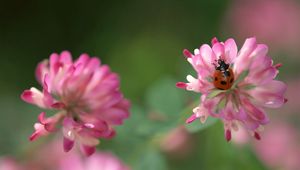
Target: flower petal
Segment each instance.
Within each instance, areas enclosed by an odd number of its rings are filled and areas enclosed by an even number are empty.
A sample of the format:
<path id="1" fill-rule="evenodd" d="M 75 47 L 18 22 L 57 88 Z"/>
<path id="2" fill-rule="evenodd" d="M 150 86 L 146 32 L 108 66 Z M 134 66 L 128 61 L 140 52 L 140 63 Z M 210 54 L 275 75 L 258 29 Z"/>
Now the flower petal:
<path id="1" fill-rule="evenodd" d="M 272 108 L 278 108 L 282 106 L 285 102 L 284 94 L 287 88 L 287 85 L 281 81 L 273 80 L 272 81 L 268 83 L 261 86 L 259 86 L 248 92 L 255 100 L 256 102 L 262 106 Z"/>
<path id="2" fill-rule="evenodd" d="M 210 46 L 206 44 L 205 44 L 200 47 L 200 56 L 201 56 L 200 60 L 203 66 L 203 68 L 204 68 L 211 71 L 214 70 L 214 66 L 213 64 L 217 58 L 214 53 Z"/>
<path id="3" fill-rule="evenodd" d="M 269 119 L 264 111 L 260 108 L 254 105 L 247 99 L 243 99 L 242 102 L 244 108 L 248 115 L 252 118 L 257 121 L 261 124 L 265 124 L 269 122 Z"/>
<path id="4" fill-rule="evenodd" d="M 65 152 L 68 152 L 72 149 L 74 145 L 74 141 L 64 137 L 63 140 L 63 147 Z"/>
<path id="5" fill-rule="evenodd" d="M 234 72 L 238 75 L 243 71 L 248 69 L 248 65 L 251 63 L 251 59 L 250 55 L 256 47 L 257 46 L 256 42 L 256 38 L 247 38 L 245 42 L 238 54 L 238 55 L 234 64 Z"/>
<path id="6" fill-rule="evenodd" d="M 43 60 L 45 61 L 40 62 L 37 67 L 35 71 L 35 74 L 38 81 L 42 84 L 43 84 L 44 80 L 44 78 L 45 74 L 49 73 L 49 64 L 48 60 Z"/>
<path id="7" fill-rule="evenodd" d="M 72 57 L 70 52 L 68 51 L 62 51 L 60 54 L 59 62 L 61 62 L 63 64 L 71 64 L 72 62 Z"/>
<path id="8" fill-rule="evenodd" d="M 217 59 L 220 59 L 218 58 L 225 60 L 224 56 L 225 52 L 224 44 L 220 43 L 215 43 L 212 48 L 213 51 Z M 212 64 L 214 61 L 211 61 Z"/>
<path id="9" fill-rule="evenodd" d="M 234 40 L 235 39 L 229 38 L 231 39 L 226 40 L 224 44 L 225 52 L 225 57 L 226 57 L 225 59 L 227 63 L 233 63 L 235 59 L 237 56 L 237 46 Z"/>
<path id="10" fill-rule="evenodd" d="M 196 114 L 192 114 L 186 121 L 187 124 L 188 122 L 188 124 L 193 122 L 193 121 L 197 119 L 197 118 Z"/>
<path id="11" fill-rule="evenodd" d="M 43 94 L 42 92 L 37 89 L 33 87 L 29 90 L 25 90 L 21 95 L 21 99 L 31 104 L 34 104 L 42 108 L 50 108 L 51 106 L 50 102 L 48 102 L 53 100 L 53 98 L 46 93 Z"/>
<path id="12" fill-rule="evenodd" d="M 93 146 L 81 145 L 81 149 L 83 153 L 87 156 L 89 156 L 93 154 L 96 150 L 97 149 Z"/>
<path id="13" fill-rule="evenodd" d="M 30 141 L 36 140 L 37 138 L 41 136 L 45 136 L 49 134 L 50 133 L 46 131 L 44 127 L 45 126 L 39 123 L 35 123 L 34 125 L 35 131 L 29 138 Z"/>

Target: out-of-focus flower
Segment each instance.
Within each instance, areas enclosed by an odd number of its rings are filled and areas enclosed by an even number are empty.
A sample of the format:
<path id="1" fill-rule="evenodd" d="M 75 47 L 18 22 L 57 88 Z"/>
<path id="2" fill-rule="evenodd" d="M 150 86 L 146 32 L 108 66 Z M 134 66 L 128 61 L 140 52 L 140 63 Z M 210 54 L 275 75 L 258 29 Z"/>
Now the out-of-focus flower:
<path id="1" fill-rule="evenodd" d="M 189 75 L 187 77 L 188 83 L 178 82 L 177 87 L 196 92 L 202 93 L 201 102 L 198 107 L 193 109 L 193 115 L 185 122 L 190 123 L 196 119 L 200 119 L 204 124 L 208 116 L 219 118 L 224 122 L 225 138 L 229 141 L 231 138 L 231 130 L 238 130 L 238 126 L 243 125 L 256 139 L 260 139 L 259 132 L 262 126 L 268 123 L 269 119 L 263 108 L 280 108 L 286 101 L 284 94 L 286 90 L 286 85 L 282 82 L 274 79 L 277 75 L 280 64 L 273 65 L 272 59 L 267 56 L 268 48 L 265 44 L 257 44 L 255 38 L 250 38 L 246 40 L 242 48 L 238 51 L 235 41 L 231 38 L 222 43 L 215 38 L 212 41 L 212 47 L 206 44 L 202 45 L 199 49 L 195 49 L 194 54 L 190 53 L 188 50 L 184 50 L 184 54 L 197 73 L 197 79 Z"/>
<path id="2" fill-rule="evenodd" d="M 88 158 L 82 158 L 78 156 L 80 155 L 74 155 L 74 154 L 67 157 L 62 161 L 61 161 L 58 169 L 61 170 L 71 170 L 69 169 L 76 170 L 129 170 L 129 169 L 126 165 L 113 155 L 111 153 L 101 152 L 96 152 L 95 154 Z"/>
<path id="3" fill-rule="evenodd" d="M 267 128 L 264 133 L 266 138 L 260 142 L 254 143 L 255 151 L 260 159 L 269 167 L 273 169 L 279 168 L 277 169 L 294 170 L 298 170 L 300 166 L 299 158 L 300 156 L 299 137 L 300 137 L 297 133 L 297 130 L 290 125 L 279 121 L 275 121 Z"/>
<path id="4" fill-rule="evenodd" d="M 25 169 L 21 167 L 14 159 L 6 157 L 2 157 L 4 158 L 0 158 L 0 170 L 23 170 Z"/>
<path id="5" fill-rule="evenodd" d="M 179 126 L 181 127 L 178 127 L 169 132 L 163 139 L 160 144 L 161 149 L 165 152 L 171 156 L 176 157 L 183 157 L 185 156 L 192 151 L 193 147 L 193 143 L 191 134 L 188 132 L 184 126 Z"/>
<path id="6" fill-rule="evenodd" d="M 45 145 L 38 146 L 41 148 L 35 150 L 28 156 L 23 160 L 19 161 L 15 161 L 14 159 L 7 157 L 0 158 L 0 170 L 42 170 L 40 169 L 47 170 L 129 170 L 130 168 L 124 164 L 124 163 L 111 153 L 107 152 L 97 152 L 89 157 L 83 157 L 77 150 L 73 150 L 67 153 L 61 150 L 59 146 L 60 140 L 55 140 Z"/>
<path id="7" fill-rule="evenodd" d="M 63 125 L 64 144 L 64 150 L 67 151 L 71 150 L 75 141 L 80 142 L 82 151 L 87 155 L 91 155 L 95 150 L 95 146 L 99 143 L 98 138 L 110 138 L 114 136 L 115 132 L 113 126 L 122 124 L 123 120 L 129 116 L 129 110 L 130 104 L 128 100 L 124 99 L 119 86 L 119 79 L 117 74 L 110 71 L 109 67 L 101 64 L 98 58 L 94 57 L 90 58 L 88 54 L 82 54 L 78 59 L 73 62 L 71 55 L 68 51 L 64 51 L 60 54 L 52 53 L 49 60 L 45 60 L 38 64 L 36 71 L 36 76 L 43 88 L 42 92 L 33 87 L 23 92 L 21 98 L 25 101 L 45 109 L 54 109 L 59 111 L 51 117 L 47 117 L 43 111 L 38 117 L 38 123 L 34 124 L 35 132 L 31 135 L 30 140 L 34 140 L 41 136 L 57 130 L 57 124 Z"/>
<path id="8" fill-rule="evenodd" d="M 250 0 L 252 1 L 244 0 L 235 0 L 232 4 L 228 11 L 228 17 L 226 23 L 226 27 L 232 32 L 243 38 L 253 35 L 257 35 L 257 37 L 272 46 L 276 50 L 280 51 L 291 52 L 298 54 L 300 53 L 298 45 L 300 42 L 300 5 L 297 1 L 293 0 Z"/>

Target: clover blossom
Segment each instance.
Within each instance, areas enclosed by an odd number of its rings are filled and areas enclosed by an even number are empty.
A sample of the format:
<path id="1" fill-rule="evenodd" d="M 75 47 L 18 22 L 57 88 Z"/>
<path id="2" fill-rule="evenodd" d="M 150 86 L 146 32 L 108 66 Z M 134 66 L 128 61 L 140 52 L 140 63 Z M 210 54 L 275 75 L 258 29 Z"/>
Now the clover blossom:
<path id="1" fill-rule="evenodd" d="M 283 97 L 287 87 L 283 82 L 275 79 L 279 71 L 280 64 L 273 65 L 272 59 L 267 55 L 268 47 L 264 44 L 257 44 L 256 38 L 247 38 L 239 52 L 236 44 L 233 39 L 229 39 L 224 42 L 219 42 L 215 37 L 212 41 L 212 47 L 206 44 L 202 45 L 199 49 L 195 49 L 193 54 L 187 50 L 183 51 L 188 61 L 193 67 L 197 73 L 197 79 L 190 75 L 187 76 L 188 83 L 177 82 L 176 87 L 203 94 L 200 99 L 201 103 L 193 110 L 193 115 L 186 120 L 188 124 L 199 118 L 203 124 L 209 116 L 221 119 L 224 123 L 225 137 L 227 141 L 231 140 L 231 130 L 237 131 L 240 126 L 244 126 L 256 139 L 260 140 L 260 132 L 263 126 L 270 121 L 264 109 L 267 108 L 279 108 L 288 100 Z"/>
<path id="2" fill-rule="evenodd" d="M 90 58 L 88 54 L 83 54 L 77 59 L 73 63 L 71 55 L 68 51 L 64 51 L 60 54 L 52 53 L 49 60 L 45 60 L 38 64 L 36 71 L 36 78 L 42 86 L 43 90 L 41 91 L 33 87 L 23 92 L 21 98 L 27 102 L 36 105 L 41 108 L 55 110 L 58 112 L 50 117 L 46 117 L 46 112 L 41 112 L 38 117 L 38 123 L 34 124 L 35 131 L 30 137 L 31 142 L 41 136 L 47 135 L 52 132 L 56 131 L 62 126 L 64 141 L 64 149 L 66 152 L 72 149 L 75 141 L 79 143 L 83 152 L 87 155 L 91 155 L 95 150 L 95 146 L 99 144 L 99 138 L 110 138 L 115 135 L 114 126 L 122 124 L 124 119 L 129 116 L 129 109 L 130 105 L 129 101 L 125 99 L 120 91 L 119 76 L 115 73 L 111 72 L 109 66 L 101 64 L 99 59 L 95 57 Z"/>

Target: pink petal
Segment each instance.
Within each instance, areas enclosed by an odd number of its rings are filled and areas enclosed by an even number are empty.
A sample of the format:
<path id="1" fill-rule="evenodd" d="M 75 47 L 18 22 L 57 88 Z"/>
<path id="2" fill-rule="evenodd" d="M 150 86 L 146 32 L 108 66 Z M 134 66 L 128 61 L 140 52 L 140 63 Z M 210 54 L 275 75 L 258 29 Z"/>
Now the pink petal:
<path id="1" fill-rule="evenodd" d="M 105 138 L 110 139 L 114 137 L 115 137 L 116 133 L 117 132 L 113 129 L 110 129 L 110 133 L 106 135 L 105 134 Z"/>
<path id="2" fill-rule="evenodd" d="M 261 57 L 262 59 L 262 60 L 266 58 L 266 55 L 268 51 L 268 47 L 266 45 L 262 44 L 258 44 L 254 50 L 247 56 L 246 56 L 243 58 L 236 59 L 240 61 L 235 61 L 236 71 L 239 75 L 240 72 L 239 71 L 249 70 L 250 66 L 254 63 L 261 64 L 259 61 Z M 261 65 L 264 66 L 266 65 Z"/>
<path id="3" fill-rule="evenodd" d="M 69 130 L 72 129 L 73 129 L 73 127 L 77 125 L 75 121 L 71 118 L 69 117 L 65 117 L 63 120 L 63 126 L 64 128 Z"/>
<path id="4" fill-rule="evenodd" d="M 270 68 L 267 68 L 259 72 L 257 72 L 254 74 L 252 74 L 250 73 L 246 80 L 248 82 L 254 85 L 259 86 L 269 82 L 273 80 L 276 76 L 278 72 L 278 70 L 277 69 L 273 67 L 268 67 Z"/>
<path id="5" fill-rule="evenodd" d="M 197 115 L 193 114 L 186 120 L 186 124 L 187 122 L 188 124 L 193 122 L 195 120 L 199 118 L 195 116 Z"/>
<path id="6" fill-rule="evenodd" d="M 264 86 L 259 86 L 249 92 L 249 93 L 255 100 L 257 102 L 261 105 L 265 107 L 274 108 L 278 108 L 282 106 L 285 102 L 284 94 L 287 88 L 287 85 L 280 81 L 274 80 L 272 80 L 272 81 L 268 83 L 263 85 Z"/>
<path id="7" fill-rule="evenodd" d="M 66 107 L 64 103 L 58 102 L 54 103 L 51 105 L 52 108 L 57 109 L 62 109 Z"/>
<path id="8" fill-rule="evenodd" d="M 232 135 L 231 134 L 231 130 L 227 129 L 225 133 L 225 137 L 228 142 L 231 140 Z"/>
<path id="9" fill-rule="evenodd" d="M 35 131 L 29 138 L 30 141 L 36 140 L 37 138 L 41 136 L 45 136 L 49 134 L 44 128 L 44 125 L 43 125 L 39 123 L 35 123 L 34 125 Z"/>
<path id="10" fill-rule="evenodd" d="M 57 122 L 48 122 L 50 123 L 46 123 L 44 126 L 45 130 L 49 132 L 55 132 L 56 131 L 56 127 L 55 127 Z"/>
<path id="11" fill-rule="evenodd" d="M 244 108 L 240 108 L 240 112 L 239 112 L 240 114 L 237 119 L 241 121 L 242 123 L 243 121 L 243 123 L 248 130 L 254 130 L 258 128 L 260 124 L 259 122 L 255 120 L 246 112 Z"/>
<path id="12" fill-rule="evenodd" d="M 193 56 L 193 54 L 189 51 L 186 49 L 185 48 L 183 52 L 184 56 L 186 56 L 188 58 L 192 58 Z"/>
<path id="13" fill-rule="evenodd" d="M 222 59 L 226 59 L 224 58 L 225 56 L 224 57 L 225 52 L 224 45 L 220 43 L 215 43 L 212 48 L 213 51 L 215 55 L 218 59 L 221 58 Z M 212 62 L 214 62 L 213 60 Z"/>
<path id="14" fill-rule="evenodd" d="M 68 51 L 62 51 L 60 54 L 59 62 L 65 64 L 71 64 L 72 62 L 72 57 L 70 52 Z"/>
<path id="15" fill-rule="evenodd" d="M 256 85 L 260 85 L 268 82 L 275 78 L 278 73 L 278 70 L 274 67 L 272 66 L 273 62 L 271 58 L 267 56 L 263 56 L 262 54 L 262 56 L 255 58 L 251 64 L 250 69 L 249 75 L 246 77 L 245 81 L 252 84 Z"/>
<path id="16" fill-rule="evenodd" d="M 279 69 L 281 66 L 282 68 L 282 63 L 278 63 L 273 66 L 277 69 Z"/>
<path id="17" fill-rule="evenodd" d="M 99 69 L 100 64 L 100 60 L 98 58 L 94 57 L 90 59 L 86 67 L 85 68 L 91 71 L 95 71 L 98 67 Z"/>
<path id="18" fill-rule="evenodd" d="M 80 55 L 78 59 L 74 62 L 74 66 L 76 67 L 77 65 L 82 64 L 84 66 L 87 64 L 90 58 L 88 54 L 84 53 Z"/>
<path id="19" fill-rule="evenodd" d="M 250 55 L 256 47 L 257 46 L 255 38 L 247 38 L 245 42 L 241 49 L 242 50 L 240 50 L 235 62 L 234 67 L 235 72 L 239 75 L 243 71 L 248 69 L 248 65 L 252 62 L 250 62 Z"/>
<path id="20" fill-rule="evenodd" d="M 218 39 L 215 37 L 211 40 L 211 42 L 212 46 L 217 43 L 219 43 Z"/>
<path id="21" fill-rule="evenodd" d="M 257 121 L 261 124 L 265 124 L 269 122 L 269 120 L 266 114 L 263 110 L 258 107 L 257 107 L 250 102 L 250 101 L 246 99 L 245 98 L 242 102 L 244 108 L 248 115 L 252 116 L 250 117 Z"/>
<path id="22" fill-rule="evenodd" d="M 114 92 L 109 95 L 105 96 L 101 96 L 97 97 L 94 102 L 89 104 L 91 104 L 91 108 L 97 108 L 101 109 L 99 108 L 105 109 L 111 107 L 119 102 L 123 99 L 123 95 L 119 92 Z"/>
<path id="23" fill-rule="evenodd" d="M 41 112 L 38 117 L 38 121 L 42 124 L 45 124 L 46 123 L 45 118 L 45 112 Z"/>
<path id="24" fill-rule="evenodd" d="M 65 152 L 69 152 L 73 147 L 74 145 L 74 141 L 73 141 L 69 139 L 64 137 L 63 140 L 63 147 Z"/>
<path id="25" fill-rule="evenodd" d="M 123 120 L 127 118 L 128 118 L 129 114 L 128 111 L 122 109 L 116 108 L 112 108 L 102 111 L 101 112 L 101 118 L 111 124 L 115 125 L 119 125 L 123 124 Z"/>
<path id="26" fill-rule="evenodd" d="M 48 82 L 50 81 L 49 78 L 48 74 L 45 74 L 44 78 L 43 87 L 43 94 L 44 96 L 43 101 L 48 108 L 52 106 L 50 105 L 52 105 L 54 100 L 51 95 L 49 91 L 50 91 L 48 87 Z"/>
<path id="27" fill-rule="evenodd" d="M 209 70 L 213 70 L 214 69 L 214 65 L 213 64 L 215 61 L 217 59 L 210 46 L 206 44 L 205 44 L 201 46 L 200 49 L 201 60 L 204 67 L 205 68 Z"/>
<path id="28" fill-rule="evenodd" d="M 35 102 L 33 100 L 33 92 L 30 90 L 25 90 L 21 95 L 21 99 L 26 102 L 31 103 Z"/>
<path id="29" fill-rule="evenodd" d="M 109 67 L 103 67 L 103 69 L 99 69 L 95 71 L 87 85 L 86 90 L 86 94 L 85 92 L 84 97 L 91 98 L 91 96 L 96 96 L 93 94 L 97 94 L 97 96 L 103 96 L 109 94 L 119 88 L 120 84 L 119 77 L 117 74 L 111 73 L 110 72 L 108 68 Z"/>
<path id="30" fill-rule="evenodd" d="M 254 137 L 258 140 L 262 139 L 261 138 L 258 132 L 254 132 Z"/>
<path id="31" fill-rule="evenodd" d="M 225 50 L 225 55 L 226 59 L 225 59 L 227 63 L 233 63 L 233 62 L 237 56 L 237 46 L 235 42 L 231 37 L 230 39 L 226 40 L 224 44 Z"/>
<path id="32" fill-rule="evenodd" d="M 58 70 L 61 65 L 59 63 L 59 55 L 56 53 L 54 53 L 50 55 L 50 75 L 55 76 L 57 74 Z"/>
<path id="33" fill-rule="evenodd" d="M 81 149 L 83 153 L 87 156 L 91 156 L 96 150 L 97 149 L 93 146 L 91 146 L 81 145 Z"/>
<path id="34" fill-rule="evenodd" d="M 260 124 L 258 123 L 260 122 L 258 122 L 251 117 L 250 116 L 246 116 L 248 117 L 243 121 L 242 121 L 245 126 L 248 130 L 254 130 L 258 128 Z"/>
<path id="35" fill-rule="evenodd" d="M 32 133 L 32 134 L 29 138 L 30 141 L 33 141 L 39 137 L 39 134 L 36 132 Z"/>
<path id="36" fill-rule="evenodd" d="M 48 102 L 52 100 L 52 97 L 50 96 L 46 93 L 43 94 L 42 92 L 35 88 L 31 88 L 30 90 L 25 90 L 21 95 L 21 99 L 31 104 L 34 104 L 42 108 L 49 108 L 50 106 L 50 102 Z"/>
<path id="37" fill-rule="evenodd" d="M 186 89 L 187 85 L 186 83 L 182 82 L 177 82 L 176 85 L 177 89 L 178 88 Z"/>

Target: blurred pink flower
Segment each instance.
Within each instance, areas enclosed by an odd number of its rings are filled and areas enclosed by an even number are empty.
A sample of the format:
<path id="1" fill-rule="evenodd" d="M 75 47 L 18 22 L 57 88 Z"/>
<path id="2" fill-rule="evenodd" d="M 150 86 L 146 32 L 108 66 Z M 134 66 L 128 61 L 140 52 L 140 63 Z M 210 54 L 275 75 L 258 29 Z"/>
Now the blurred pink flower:
<path id="1" fill-rule="evenodd" d="M 165 152 L 168 154 L 173 157 L 184 157 L 192 151 L 193 147 L 193 139 L 191 135 L 184 126 L 179 126 L 181 127 L 178 127 L 169 132 L 163 139 L 160 144 L 160 148 Z"/>
<path id="2" fill-rule="evenodd" d="M 130 104 L 128 100 L 124 99 L 119 86 L 119 79 L 117 74 L 110 71 L 109 67 L 101 64 L 98 58 L 94 57 L 90 58 L 87 54 L 82 54 L 78 59 L 73 62 L 71 55 L 68 51 L 64 51 L 60 54 L 52 53 L 49 61 L 45 60 L 38 64 L 36 71 L 36 76 L 43 88 L 42 92 L 33 87 L 23 92 L 21 98 L 25 101 L 45 109 L 54 109 L 59 111 L 54 115 L 47 118 L 43 111 L 38 117 L 38 123 L 34 124 L 35 132 L 31 135 L 30 140 L 34 140 L 40 136 L 46 135 L 56 130 L 57 124 L 63 125 L 64 144 L 64 150 L 67 151 L 71 150 L 75 141 L 80 142 L 82 151 L 87 155 L 91 155 L 95 150 L 95 146 L 99 143 L 98 138 L 110 138 L 114 136 L 115 132 L 113 126 L 122 124 L 123 120 L 129 116 L 129 110 Z"/>
<path id="3" fill-rule="evenodd" d="M 195 49 L 194 54 L 190 53 L 188 50 L 184 50 L 184 54 L 197 73 L 197 79 L 189 75 L 187 77 L 188 83 L 181 82 L 177 83 L 177 87 L 203 94 L 199 106 L 193 109 L 194 114 L 185 122 L 190 123 L 196 119 L 200 119 L 200 121 L 204 123 L 208 116 L 219 118 L 224 122 L 225 138 L 229 141 L 231 138 L 231 130 L 237 131 L 240 125 L 244 126 L 256 139 L 260 139 L 259 131 L 261 126 L 268 123 L 269 119 L 263 108 L 279 108 L 287 101 L 283 96 L 286 90 L 286 85 L 282 82 L 274 79 L 277 75 L 280 64 L 274 65 L 272 59 L 267 56 L 268 48 L 265 44 L 257 44 L 255 38 L 250 38 L 246 40 L 242 48 L 238 51 L 235 41 L 231 38 L 222 43 L 215 38 L 212 41 L 212 47 L 206 44 L 202 45 L 199 49 Z"/>
<path id="4" fill-rule="evenodd" d="M 60 141 L 55 139 L 53 142 L 47 143 L 46 145 L 38 146 L 42 148 L 35 150 L 24 158 L 24 159 L 18 162 L 11 158 L 7 157 L 0 158 L 0 170 L 129 170 L 130 168 L 124 164 L 124 163 L 111 153 L 107 152 L 97 152 L 89 157 L 84 157 L 75 150 L 73 150 L 68 153 L 63 152 L 58 145 Z"/>
<path id="5" fill-rule="evenodd" d="M 261 142 L 254 143 L 254 147 L 257 154 L 266 165 L 272 169 L 276 168 L 288 170 L 298 170 L 300 166 L 299 160 L 300 156 L 299 135 L 297 134 L 297 130 L 290 125 L 279 121 L 274 121 L 264 132 L 265 136 L 264 140 L 260 141 Z"/>
<path id="6" fill-rule="evenodd" d="M 0 156 L 0 170 L 24 170 L 14 159 L 7 157 L 3 157 L 1 158 Z"/>
<path id="7" fill-rule="evenodd" d="M 260 40 L 264 41 L 270 45 L 276 50 L 289 52 L 293 52 L 299 54 L 299 50 L 298 45 L 300 42 L 300 5 L 298 1 L 292 0 L 250 0 L 252 1 L 244 0 L 235 0 L 231 6 L 228 10 L 228 17 L 225 23 L 229 23 L 225 26 L 231 31 L 243 38 L 249 36 L 256 35 Z"/>
<path id="8" fill-rule="evenodd" d="M 61 170 L 71 170 L 69 169 L 76 170 L 129 170 L 129 167 L 128 167 L 124 164 L 120 160 L 110 153 L 102 152 L 96 152 L 95 154 L 88 158 L 81 158 L 78 154 L 76 155 L 74 154 L 67 157 L 62 161 L 61 161 L 58 169 Z"/>

